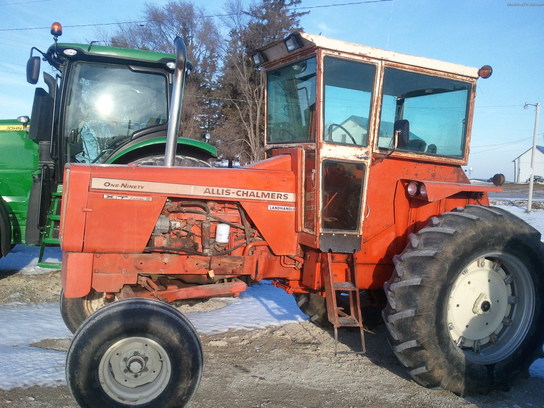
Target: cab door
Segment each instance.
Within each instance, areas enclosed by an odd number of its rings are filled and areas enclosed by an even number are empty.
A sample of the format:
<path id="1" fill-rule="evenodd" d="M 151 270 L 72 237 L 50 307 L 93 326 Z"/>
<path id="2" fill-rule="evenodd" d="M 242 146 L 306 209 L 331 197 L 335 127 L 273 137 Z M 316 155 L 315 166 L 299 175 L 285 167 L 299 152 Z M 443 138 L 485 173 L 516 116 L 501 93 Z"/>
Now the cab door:
<path id="1" fill-rule="evenodd" d="M 370 145 L 375 88 L 377 65 L 367 62 L 325 55 L 322 59 L 323 68 L 321 137 L 318 143 L 318 154 L 315 161 L 319 178 L 318 183 L 317 206 L 320 210 L 316 222 L 318 226 L 320 250 L 345 253 L 352 253 L 360 250 L 365 204 L 365 186 L 370 160 Z"/>

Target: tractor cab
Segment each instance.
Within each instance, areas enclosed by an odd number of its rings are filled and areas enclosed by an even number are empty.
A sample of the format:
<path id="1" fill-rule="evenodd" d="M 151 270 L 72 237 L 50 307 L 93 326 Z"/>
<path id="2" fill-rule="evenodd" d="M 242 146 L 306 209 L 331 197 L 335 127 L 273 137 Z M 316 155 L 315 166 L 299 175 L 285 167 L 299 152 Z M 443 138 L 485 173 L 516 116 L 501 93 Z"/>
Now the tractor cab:
<path id="1" fill-rule="evenodd" d="M 301 219 L 301 243 L 324 251 L 351 252 L 360 250 L 364 220 L 372 213 L 367 195 L 378 196 L 384 181 L 370 176 L 370 170 L 375 164 L 392 159 L 396 161 L 411 161 L 410 167 L 425 163 L 457 165 L 466 164 L 476 79 L 480 74 L 490 76 L 490 67 L 478 69 L 348 43 L 296 31 L 285 39 L 257 51 L 253 56 L 254 61 L 265 68 L 267 81 L 266 147 L 270 156 L 281 154 L 287 149 L 296 148 L 302 151 L 303 163 Z M 455 182 L 463 181 L 461 175 Z"/>
<path id="2" fill-rule="evenodd" d="M 59 170 L 67 162 L 98 163 L 107 163 L 116 161 L 121 145 L 125 151 L 130 142 L 140 138 L 149 139 L 151 133 L 155 138 L 159 132 L 164 136 L 168 117 L 168 104 L 175 56 L 147 51 L 126 49 L 89 44 L 58 43 L 57 39 L 63 33 L 60 24 L 54 23 L 51 30 L 55 41 L 45 53 L 32 48 L 42 57 L 31 55 L 27 65 L 27 81 L 36 85 L 40 71 L 40 58 L 58 72 L 55 78 L 44 71 L 44 80 L 49 90 L 37 88 L 33 108 L 30 138 L 38 141 L 53 142 L 50 151 L 53 159 L 59 161 Z M 62 181 L 62 171 L 58 171 L 56 177 L 58 182 Z"/>

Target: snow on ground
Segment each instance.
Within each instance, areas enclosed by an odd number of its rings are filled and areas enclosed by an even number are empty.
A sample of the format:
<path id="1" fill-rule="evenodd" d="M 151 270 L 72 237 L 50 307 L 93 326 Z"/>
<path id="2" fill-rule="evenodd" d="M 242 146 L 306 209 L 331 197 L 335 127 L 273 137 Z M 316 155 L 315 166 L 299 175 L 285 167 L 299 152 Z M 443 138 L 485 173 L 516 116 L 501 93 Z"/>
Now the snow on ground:
<path id="1" fill-rule="evenodd" d="M 31 345 L 45 339 L 54 339 L 71 338 L 71 333 L 65 328 L 57 303 L 28 304 L 22 303 L 10 303 L 0 306 L 0 389 L 10 389 L 15 387 L 46 386 L 53 386 L 65 383 L 64 368 L 66 353 L 62 351 L 48 350 Z M 303 321 L 306 317 L 300 312 L 295 303 L 293 297 L 274 287 L 270 283 L 264 282 L 249 289 L 238 298 L 224 300 L 228 305 L 215 311 L 192 313 L 187 315 L 201 334 L 208 334 L 240 329 L 250 330 L 274 325 L 278 326 L 291 322 Z M 42 273 L 49 270 L 37 266 L 38 249 L 18 244 L 8 256 L 0 260 L 0 272 L 17 270 L 29 274 Z M 544 210 L 536 210 L 528 214 L 523 208 L 504 206 L 506 210 L 510 211 L 538 229 L 544 235 Z M 540 359 L 532 365 L 530 370 L 531 376 L 544 378 L 544 359 Z M 61 254 L 59 248 L 47 248 L 46 262 L 60 262 Z"/>

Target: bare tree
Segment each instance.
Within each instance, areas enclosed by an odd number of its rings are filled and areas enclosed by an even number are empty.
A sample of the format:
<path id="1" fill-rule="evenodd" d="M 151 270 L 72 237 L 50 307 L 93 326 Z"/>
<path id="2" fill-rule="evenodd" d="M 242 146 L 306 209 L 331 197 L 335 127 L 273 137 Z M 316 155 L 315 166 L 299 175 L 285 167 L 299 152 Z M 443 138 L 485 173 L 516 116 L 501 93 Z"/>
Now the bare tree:
<path id="1" fill-rule="evenodd" d="M 199 138 L 213 127 L 217 116 L 218 105 L 210 102 L 216 85 L 215 81 L 218 70 L 219 57 L 218 52 L 221 40 L 219 31 L 211 19 L 206 17 L 204 11 L 188 1 L 171 1 L 163 5 L 147 4 L 144 14 L 145 24 L 121 25 L 111 39 L 111 45 L 170 53 L 174 52 L 173 42 L 176 36 L 180 35 L 186 43 L 189 61 L 193 64 L 193 69 L 187 80 L 185 94 L 181 132 L 184 137 Z"/>
<path id="2" fill-rule="evenodd" d="M 229 32 L 229 39 L 224 54 L 224 63 L 220 79 L 220 94 L 223 99 L 222 121 L 216 132 L 220 134 L 221 141 L 220 152 L 231 159 L 233 155 L 239 156 L 242 161 L 256 161 L 264 158 L 263 141 L 265 90 L 265 75 L 254 67 L 250 57 L 252 51 L 274 40 L 282 38 L 295 29 L 299 29 L 299 19 L 304 13 L 293 11 L 302 0 L 262 0 L 251 5 L 248 10 L 244 10 L 239 0 L 230 0 L 226 7 L 228 18 L 226 22 Z"/>

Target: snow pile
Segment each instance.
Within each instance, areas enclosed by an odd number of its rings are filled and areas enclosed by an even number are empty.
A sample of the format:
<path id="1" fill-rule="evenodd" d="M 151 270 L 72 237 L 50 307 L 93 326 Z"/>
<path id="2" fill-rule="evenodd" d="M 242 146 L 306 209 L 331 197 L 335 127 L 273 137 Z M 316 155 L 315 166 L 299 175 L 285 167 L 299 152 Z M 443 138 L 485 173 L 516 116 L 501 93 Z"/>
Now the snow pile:
<path id="1" fill-rule="evenodd" d="M 225 307 L 209 312 L 188 313 L 187 315 L 199 333 L 206 334 L 212 334 L 232 330 L 247 330 L 263 328 L 270 326 L 281 326 L 288 323 L 307 320 L 306 316 L 301 312 L 292 296 L 266 282 L 263 282 L 257 285 L 250 287 L 236 299 L 230 299 L 230 304 Z"/>

